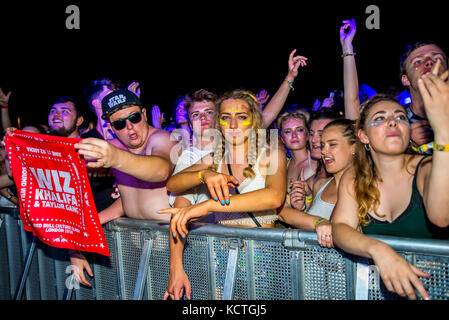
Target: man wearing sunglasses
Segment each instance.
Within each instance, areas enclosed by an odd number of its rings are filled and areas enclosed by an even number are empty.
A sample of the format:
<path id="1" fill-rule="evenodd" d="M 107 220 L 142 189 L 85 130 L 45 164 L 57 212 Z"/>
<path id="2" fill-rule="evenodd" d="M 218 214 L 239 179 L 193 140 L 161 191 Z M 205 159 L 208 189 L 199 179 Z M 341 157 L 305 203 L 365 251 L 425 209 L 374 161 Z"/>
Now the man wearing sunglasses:
<path id="1" fill-rule="evenodd" d="M 127 217 L 138 219 L 156 220 L 169 223 L 170 217 L 163 217 L 154 211 L 167 207 L 169 197 L 165 187 L 166 181 L 171 174 L 174 166 L 170 160 L 170 151 L 177 141 L 170 141 L 170 136 L 168 132 L 150 126 L 147 121 L 146 109 L 142 105 L 138 97 L 132 92 L 128 90 L 114 90 L 102 99 L 102 118 L 107 121 L 107 125 L 117 138 L 108 142 L 94 138 L 83 139 L 75 146 L 87 161 L 87 166 L 94 168 L 100 167 L 111 168 L 117 181 L 122 200 L 122 206 Z M 101 217 L 104 212 L 100 212 L 100 220 L 105 223 L 118 217 L 113 215 Z"/>

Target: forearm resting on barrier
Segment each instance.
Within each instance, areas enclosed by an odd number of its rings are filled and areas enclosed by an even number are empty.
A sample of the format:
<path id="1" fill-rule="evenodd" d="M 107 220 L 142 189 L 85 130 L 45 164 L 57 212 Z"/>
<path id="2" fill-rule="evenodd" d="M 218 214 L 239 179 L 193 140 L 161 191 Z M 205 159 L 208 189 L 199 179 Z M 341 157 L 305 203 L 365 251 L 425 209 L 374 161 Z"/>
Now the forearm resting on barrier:
<path id="1" fill-rule="evenodd" d="M 110 221 L 118 218 L 125 215 L 125 213 L 122 205 L 122 201 L 121 197 L 120 197 L 112 203 L 109 207 L 98 213 L 99 218 L 101 225 L 105 224 Z"/>

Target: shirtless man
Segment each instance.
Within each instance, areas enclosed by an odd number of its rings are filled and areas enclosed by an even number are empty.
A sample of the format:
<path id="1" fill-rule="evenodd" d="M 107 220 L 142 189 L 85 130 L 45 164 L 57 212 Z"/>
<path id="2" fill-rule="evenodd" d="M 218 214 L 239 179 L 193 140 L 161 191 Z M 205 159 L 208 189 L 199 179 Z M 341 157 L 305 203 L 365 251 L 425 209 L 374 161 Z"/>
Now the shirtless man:
<path id="1" fill-rule="evenodd" d="M 111 215 L 101 218 L 102 224 L 125 214 L 130 218 L 156 220 L 169 223 L 170 217 L 162 217 L 154 212 L 167 206 L 169 197 L 165 187 L 166 181 L 171 174 L 174 166 L 170 160 L 170 150 L 177 143 L 170 140 L 170 135 L 165 131 L 151 127 L 147 121 L 146 110 L 142 106 L 137 96 L 129 90 L 116 90 L 105 96 L 102 101 L 103 119 L 108 121 L 107 125 L 116 136 L 118 140 L 111 140 L 107 142 L 101 139 L 91 138 L 84 139 L 75 146 L 87 161 L 87 166 L 92 168 L 103 167 L 112 169 L 117 181 L 122 200 L 123 211 L 118 215 Z"/>
<path id="2" fill-rule="evenodd" d="M 111 168 L 116 178 L 122 201 L 122 208 L 115 208 L 118 210 L 105 210 L 99 213 L 100 220 L 102 224 L 126 214 L 128 218 L 154 220 L 164 223 L 170 223 L 170 215 L 166 216 L 155 213 L 155 211 L 169 206 L 169 197 L 166 187 L 166 180 L 170 177 L 174 166 L 170 160 L 170 150 L 178 142 L 170 140 L 170 135 L 166 131 L 152 127 L 148 123 L 145 109 L 135 94 L 127 90 L 116 90 L 105 96 L 102 101 L 103 119 L 109 122 L 107 124 L 118 139 L 107 142 L 96 138 L 87 138 L 80 141 L 75 147 L 87 160 L 87 167 L 96 168 L 100 167 Z M 74 273 L 77 280 L 84 285 L 90 286 L 84 275 L 83 271 L 84 267 L 90 276 L 94 276 L 86 260 L 82 254 L 78 253 L 77 255 L 71 255 L 71 263 L 74 267 Z"/>

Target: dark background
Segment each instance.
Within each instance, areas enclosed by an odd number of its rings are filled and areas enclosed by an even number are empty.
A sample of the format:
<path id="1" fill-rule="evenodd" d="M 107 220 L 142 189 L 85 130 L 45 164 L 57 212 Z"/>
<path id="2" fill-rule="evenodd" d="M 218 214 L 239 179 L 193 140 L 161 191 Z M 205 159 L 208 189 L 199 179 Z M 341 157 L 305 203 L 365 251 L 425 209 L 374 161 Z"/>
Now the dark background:
<path id="1" fill-rule="evenodd" d="M 447 13 L 443 2 L 337 1 L 331 3 L 320 1 L 285 1 L 251 2 L 211 1 L 207 2 L 187 1 L 141 1 L 36 1 L 32 3 L 3 1 L 1 7 L 0 31 L 2 36 L 0 42 L 0 86 L 5 92 L 12 91 L 10 102 L 11 119 L 15 125 L 19 115 L 22 124 L 38 122 L 46 123 L 50 103 L 60 95 L 73 96 L 86 104 L 81 94 L 87 83 L 99 77 L 116 77 L 126 84 L 135 81 L 140 82 L 142 103 L 150 109 L 156 103 L 167 115 L 177 96 L 203 88 L 219 94 L 231 88 L 245 88 L 258 92 L 265 88 L 272 96 L 286 75 L 288 56 L 295 47 L 298 54 L 309 58 L 307 67 L 301 70 L 294 84 L 295 90 L 290 94 L 287 104 L 295 103 L 310 107 L 316 98 L 323 99 L 334 89 L 343 89 L 342 63 L 339 29 L 344 19 L 355 18 L 357 25 L 354 47 L 360 81 L 381 92 L 392 85 L 401 88 L 398 62 L 407 44 L 426 39 L 435 40 L 447 51 Z M 64 12 L 69 4 L 76 4 L 80 10 L 80 30 L 68 30 L 64 24 L 68 15 Z M 369 15 L 364 11 L 372 3 L 380 8 L 380 30 L 368 30 L 364 24 Z"/>

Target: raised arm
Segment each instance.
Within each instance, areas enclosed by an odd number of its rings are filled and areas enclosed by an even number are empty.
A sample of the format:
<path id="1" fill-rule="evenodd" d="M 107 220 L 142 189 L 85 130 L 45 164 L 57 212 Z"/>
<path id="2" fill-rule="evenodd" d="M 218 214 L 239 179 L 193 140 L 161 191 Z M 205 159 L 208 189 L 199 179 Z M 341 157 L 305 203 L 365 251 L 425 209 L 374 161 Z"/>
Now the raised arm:
<path id="1" fill-rule="evenodd" d="M 95 168 L 100 167 L 113 168 L 141 180 L 151 182 L 161 182 L 167 180 L 171 173 L 174 166 L 170 159 L 170 150 L 177 143 L 170 140 L 167 132 L 161 130 L 157 133 L 153 133 L 152 138 L 152 143 L 151 150 L 148 146 L 146 152 L 152 155 L 138 155 L 118 148 L 111 144 L 101 139 L 91 138 L 84 139 L 75 145 L 75 147 L 81 155 L 85 156 L 87 160 L 96 160 L 87 162 L 87 166 Z"/>
<path id="2" fill-rule="evenodd" d="M 271 123 L 275 120 L 285 103 L 290 91 L 293 87 L 293 83 L 298 74 L 298 68 L 301 66 L 305 66 L 308 64 L 306 62 L 308 58 L 301 56 L 294 56 L 296 49 L 290 53 L 288 64 L 288 74 L 275 94 L 270 100 L 268 104 L 265 107 L 262 112 L 263 120 L 263 124 L 264 128 L 269 127 Z"/>
<path id="3" fill-rule="evenodd" d="M 447 70 L 443 75 L 438 76 L 441 61 L 439 60 L 432 71 L 422 76 L 418 81 L 419 90 L 423 99 L 426 112 L 430 123 L 434 131 L 434 143 L 440 146 L 434 147 L 432 161 L 427 167 L 431 167 L 418 172 L 424 175 L 423 199 L 427 214 L 431 222 L 440 227 L 445 227 L 449 226 L 449 193 L 444 191 L 449 190 L 449 172 L 447 168 L 449 161 L 449 85 L 447 80 L 448 74 Z M 445 151 L 437 151 L 440 147 Z"/>
<path id="4" fill-rule="evenodd" d="M 340 29 L 340 42 L 342 47 L 343 63 L 344 85 L 344 96 L 345 116 L 347 119 L 356 120 L 359 116 L 360 108 L 359 91 L 359 87 L 357 71 L 353 47 L 352 41 L 356 32 L 356 25 L 354 19 L 349 20 L 344 20 L 343 25 Z M 344 31 L 349 28 L 347 33 Z"/>
<path id="5" fill-rule="evenodd" d="M 3 130 L 5 130 L 10 127 L 11 127 L 11 122 L 10 118 L 8 105 L 11 92 L 9 92 L 5 95 L 2 89 L 0 87 L 0 100 L 1 114 L 1 118 Z"/>

